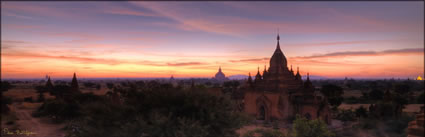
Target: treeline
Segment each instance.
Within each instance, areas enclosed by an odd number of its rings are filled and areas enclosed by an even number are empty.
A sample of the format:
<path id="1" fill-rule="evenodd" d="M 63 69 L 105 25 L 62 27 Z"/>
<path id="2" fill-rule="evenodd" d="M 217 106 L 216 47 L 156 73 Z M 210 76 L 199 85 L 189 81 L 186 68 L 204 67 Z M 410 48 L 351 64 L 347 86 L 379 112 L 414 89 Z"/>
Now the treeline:
<path id="1" fill-rule="evenodd" d="M 407 104 L 424 104 L 424 87 L 425 83 L 424 81 L 408 80 L 356 80 L 350 79 L 352 80 L 326 80 L 312 81 L 320 89 L 329 87 L 329 85 L 342 89 L 342 91 L 347 92 L 347 91 L 352 92 L 358 91 L 361 95 L 360 97 L 356 97 L 352 96 L 348 97 L 342 99 L 343 102 L 349 104 L 371 104 L 376 103 L 380 100 L 384 99 L 386 93 L 394 96 L 398 94 L 403 94 L 403 96 L 407 100 Z"/>
<path id="2" fill-rule="evenodd" d="M 356 90 L 365 91 L 373 89 L 379 89 L 386 90 L 386 89 L 395 87 L 397 85 L 404 84 L 402 85 L 407 85 L 411 91 L 424 91 L 425 83 L 423 80 L 419 81 L 415 80 L 398 80 L 392 79 L 372 80 L 363 80 L 348 79 L 344 80 L 313 80 L 312 83 L 317 87 L 322 87 L 323 85 L 332 84 L 342 87 L 347 90 Z"/>

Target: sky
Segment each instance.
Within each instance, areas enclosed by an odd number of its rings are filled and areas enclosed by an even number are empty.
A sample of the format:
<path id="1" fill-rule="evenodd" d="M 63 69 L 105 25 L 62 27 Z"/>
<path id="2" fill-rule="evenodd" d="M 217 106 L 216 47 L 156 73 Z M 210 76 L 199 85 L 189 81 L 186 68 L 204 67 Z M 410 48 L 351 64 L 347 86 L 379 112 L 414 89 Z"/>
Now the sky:
<path id="1" fill-rule="evenodd" d="M 1 78 L 42 78 L 46 75 L 56 78 L 69 78 L 76 72 L 78 77 L 89 78 L 120 77 L 124 78 L 153 77 L 213 77 L 220 65 L 226 76 L 242 74 L 256 74 L 259 66 L 260 71 L 269 66 L 269 60 L 273 53 L 277 43 L 276 36 L 280 34 L 280 46 L 288 61 L 288 67 L 298 68 L 302 76 L 307 74 L 331 78 L 402 78 L 424 76 L 424 1 L 398 2 L 294 2 L 290 1 L 260 2 L 142 2 L 84 2 L 80 1 L 68 2 L 10 2 L 1 2 Z"/>

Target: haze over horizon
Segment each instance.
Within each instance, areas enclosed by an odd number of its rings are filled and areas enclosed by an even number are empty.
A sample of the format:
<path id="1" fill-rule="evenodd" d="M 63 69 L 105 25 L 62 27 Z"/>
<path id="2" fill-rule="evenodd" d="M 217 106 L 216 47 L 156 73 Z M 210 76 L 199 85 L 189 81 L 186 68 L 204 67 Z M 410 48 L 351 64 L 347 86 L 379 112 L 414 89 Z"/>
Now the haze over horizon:
<path id="1" fill-rule="evenodd" d="M 79 78 L 110 78 L 171 77 L 213 77 L 220 65 L 226 76 L 256 74 L 258 65 L 261 73 L 276 48 L 277 28 L 280 35 L 280 46 L 288 61 L 288 68 L 292 63 L 294 71 L 299 66 L 301 75 L 307 74 L 331 78 L 408 78 L 424 77 L 424 1 L 409 2 L 1 2 L 1 78 L 43 78 L 46 74 L 56 78 L 69 78 L 75 71 Z"/>

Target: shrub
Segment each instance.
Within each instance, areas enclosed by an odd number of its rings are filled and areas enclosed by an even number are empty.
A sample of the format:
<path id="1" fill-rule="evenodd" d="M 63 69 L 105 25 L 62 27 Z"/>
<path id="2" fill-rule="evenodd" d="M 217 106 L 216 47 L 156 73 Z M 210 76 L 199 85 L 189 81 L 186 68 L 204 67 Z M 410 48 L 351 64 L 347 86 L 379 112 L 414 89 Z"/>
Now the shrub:
<path id="1" fill-rule="evenodd" d="M 13 100 L 12 102 L 12 98 L 3 96 L 1 98 L 1 110 L 2 114 L 4 114 L 8 113 L 10 109 L 9 108 L 7 105 L 10 104 L 12 104 Z"/>
<path id="2" fill-rule="evenodd" d="M 346 110 L 341 110 L 337 115 L 336 119 L 346 122 L 347 121 L 354 121 L 355 119 L 356 114 L 350 109 Z"/>
<path id="3" fill-rule="evenodd" d="M 329 103 L 333 108 L 337 108 L 342 102 L 345 99 L 342 96 L 344 93 L 342 88 L 336 85 L 330 84 L 328 84 L 323 86 L 322 87 L 320 91 L 320 92 L 327 97 Z"/>
<path id="4" fill-rule="evenodd" d="M 378 89 L 374 89 L 370 92 L 369 93 L 370 100 L 371 99 L 375 101 L 377 101 L 383 99 L 384 93 L 384 92 Z"/>
<path id="5" fill-rule="evenodd" d="M 42 116 L 51 116 L 56 118 L 54 119 L 59 121 L 59 122 L 63 120 L 67 120 L 76 118 L 80 116 L 81 114 L 81 108 L 78 104 L 67 102 L 61 99 L 56 99 L 58 100 L 50 100 L 45 102 L 37 111 L 33 113 L 33 116 L 37 116 L 35 117 Z"/>
<path id="6" fill-rule="evenodd" d="M 367 109 L 362 106 L 361 106 L 355 110 L 355 115 L 358 117 L 363 117 L 363 118 L 368 116 L 367 113 Z"/>
<path id="7" fill-rule="evenodd" d="M 313 120 L 309 120 L 304 117 L 297 115 L 295 120 L 292 126 L 291 136 L 294 137 L 332 137 L 336 135 L 330 131 L 327 127 L 326 123 L 323 121 L 319 119 Z"/>
<path id="8" fill-rule="evenodd" d="M 280 132 L 282 131 L 271 129 L 254 129 L 256 130 L 251 130 L 246 132 L 243 136 L 244 137 L 254 137 L 256 133 L 261 135 L 261 137 L 285 137 L 284 133 Z"/>
<path id="9" fill-rule="evenodd" d="M 420 104 L 424 104 L 424 100 L 425 96 L 424 97 L 424 92 L 423 92 L 418 96 L 417 101 L 417 103 Z"/>

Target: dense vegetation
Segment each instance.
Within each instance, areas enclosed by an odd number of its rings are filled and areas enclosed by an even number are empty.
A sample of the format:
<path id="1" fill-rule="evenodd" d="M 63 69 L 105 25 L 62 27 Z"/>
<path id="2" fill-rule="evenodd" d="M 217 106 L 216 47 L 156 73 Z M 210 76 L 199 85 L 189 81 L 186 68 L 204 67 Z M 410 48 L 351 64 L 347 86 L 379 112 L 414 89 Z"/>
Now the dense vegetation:
<path id="1" fill-rule="evenodd" d="M 125 87 L 109 85 L 111 90 L 107 96 L 98 96 L 86 93 L 84 94 L 78 93 L 71 95 L 61 93 L 64 92 L 69 92 L 67 87 L 62 86 L 54 88 L 53 92 L 58 98 L 54 100 L 47 100 L 34 115 L 39 116 L 49 116 L 53 117 L 59 121 L 65 121 L 70 124 L 67 125 L 68 137 L 91 137 L 95 136 L 110 137 L 124 136 L 129 137 L 151 136 L 158 137 L 162 136 L 167 137 L 194 136 L 200 137 L 207 136 L 237 136 L 235 130 L 241 127 L 246 121 L 243 115 L 235 111 L 229 99 L 225 97 L 211 95 L 201 89 L 194 87 L 187 89 L 180 87 L 174 87 L 169 84 L 161 84 L 155 81 L 143 82 L 139 82 L 133 83 L 127 83 Z M 119 95 L 121 99 L 117 100 L 113 99 L 115 95 Z"/>

